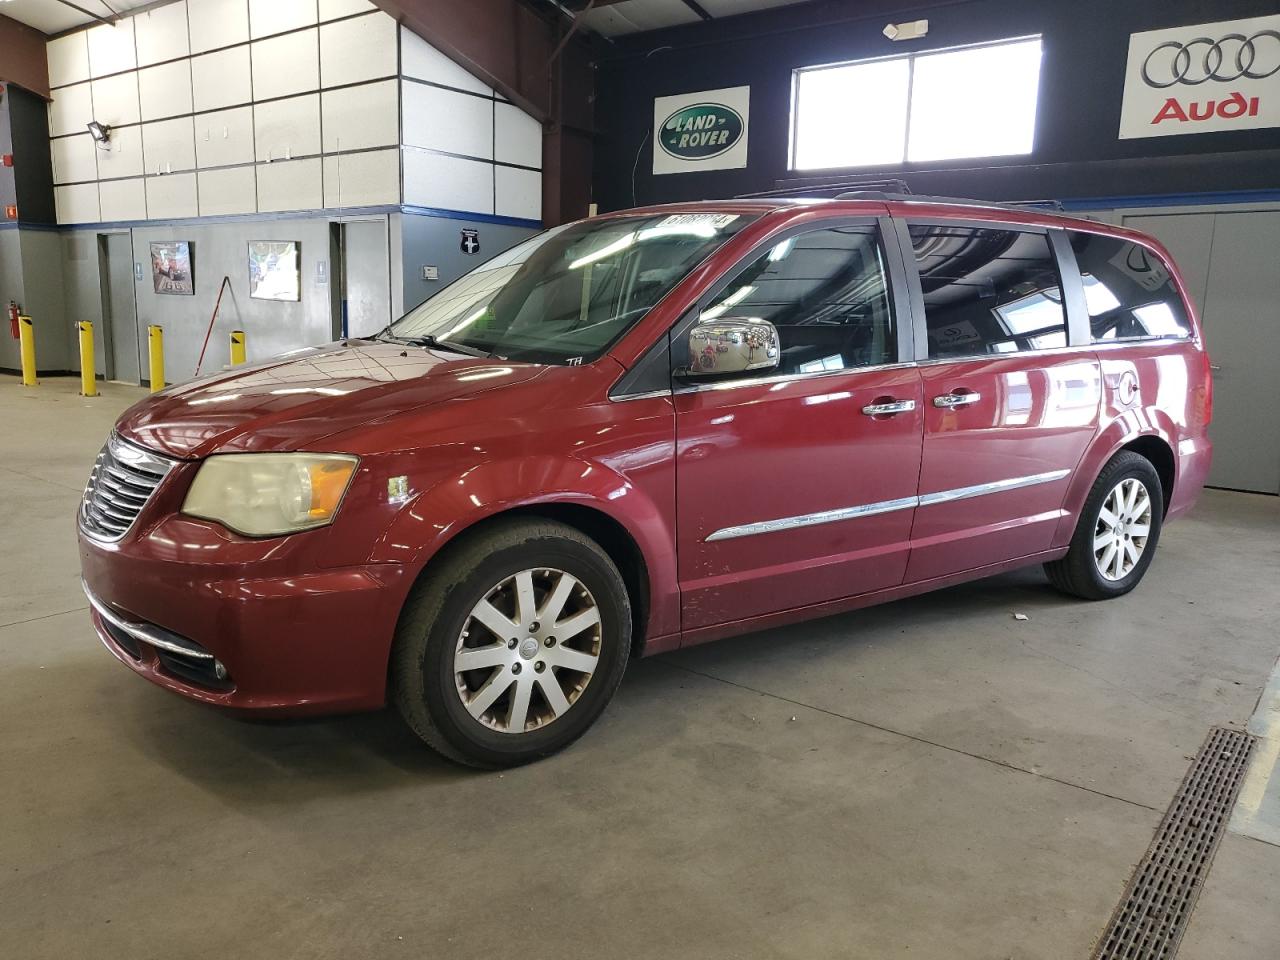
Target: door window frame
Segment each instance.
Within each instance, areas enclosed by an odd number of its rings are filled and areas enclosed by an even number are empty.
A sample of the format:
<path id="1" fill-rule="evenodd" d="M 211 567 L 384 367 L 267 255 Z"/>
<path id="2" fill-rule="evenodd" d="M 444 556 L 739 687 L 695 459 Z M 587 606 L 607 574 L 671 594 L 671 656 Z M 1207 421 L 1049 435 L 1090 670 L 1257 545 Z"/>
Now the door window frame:
<path id="1" fill-rule="evenodd" d="M 915 350 L 920 364 L 934 364 L 1017 358 L 1029 355 L 1040 355 L 1081 348 L 1093 348 L 1084 296 L 1083 284 L 1066 229 L 1055 225 L 1033 224 L 991 219 L 908 215 L 892 218 L 899 237 L 899 245 L 906 270 Z M 954 226 L 964 228 L 1011 231 L 1038 234 L 1046 237 L 1062 293 L 1066 324 L 1067 342 L 1065 347 L 1034 348 L 1005 354 L 980 353 L 941 357 L 930 357 L 928 352 L 927 325 L 920 272 L 910 234 L 910 226 Z"/>
<path id="2" fill-rule="evenodd" d="M 697 321 L 701 314 L 759 258 L 782 242 L 802 235 L 843 227 L 873 227 L 882 252 L 896 349 L 896 359 L 890 363 L 851 367 L 828 371 L 745 374 L 701 382 L 681 380 L 675 377 L 674 362 L 668 363 L 672 393 L 686 393 L 756 384 L 854 374 L 915 364 L 918 356 L 906 262 L 901 247 L 901 237 L 892 217 L 886 214 L 837 215 L 788 227 L 770 235 L 755 245 L 723 272 L 667 331 L 667 357 L 675 357 L 675 347 Z"/>

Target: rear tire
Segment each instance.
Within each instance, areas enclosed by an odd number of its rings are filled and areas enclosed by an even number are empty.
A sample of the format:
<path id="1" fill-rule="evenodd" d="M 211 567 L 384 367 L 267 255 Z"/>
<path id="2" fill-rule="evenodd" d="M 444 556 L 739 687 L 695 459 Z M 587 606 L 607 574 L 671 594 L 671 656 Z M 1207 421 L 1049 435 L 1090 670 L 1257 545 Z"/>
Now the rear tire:
<path id="1" fill-rule="evenodd" d="M 391 662 L 391 698 L 406 723 L 427 745 L 448 758 L 471 766 L 504 767 L 527 763 L 559 751 L 581 736 L 603 712 L 618 686 L 629 658 L 632 622 L 628 593 L 615 565 L 599 545 L 572 527 L 551 520 L 523 519 L 496 524 L 457 544 L 431 566 L 406 602 L 397 627 Z"/>
<path id="2" fill-rule="evenodd" d="M 1121 451 L 1106 464 L 1091 489 L 1081 513 L 1067 555 L 1043 566 L 1051 582 L 1060 591 L 1089 600 L 1109 599 L 1127 594 L 1140 582 L 1151 562 L 1160 536 L 1164 506 L 1164 497 L 1160 479 L 1153 465 L 1145 457 L 1131 451 Z"/>

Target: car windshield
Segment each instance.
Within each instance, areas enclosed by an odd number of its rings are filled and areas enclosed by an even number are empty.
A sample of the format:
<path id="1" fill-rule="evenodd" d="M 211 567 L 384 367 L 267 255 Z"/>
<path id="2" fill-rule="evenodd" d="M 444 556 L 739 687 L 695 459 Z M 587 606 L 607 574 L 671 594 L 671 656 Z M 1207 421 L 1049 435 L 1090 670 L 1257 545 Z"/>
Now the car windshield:
<path id="1" fill-rule="evenodd" d="M 379 338 L 457 349 L 461 352 L 541 363 L 574 364 L 596 359 L 717 247 L 755 218 L 739 214 L 685 213 L 586 220 L 551 229 L 496 257 L 458 279 L 386 329 Z"/>

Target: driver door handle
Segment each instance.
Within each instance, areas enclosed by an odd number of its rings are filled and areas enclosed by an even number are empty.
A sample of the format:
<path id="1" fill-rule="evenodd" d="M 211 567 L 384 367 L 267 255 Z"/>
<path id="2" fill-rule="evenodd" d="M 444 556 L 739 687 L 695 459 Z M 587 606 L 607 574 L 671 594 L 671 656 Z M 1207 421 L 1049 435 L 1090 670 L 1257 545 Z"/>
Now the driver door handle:
<path id="1" fill-rule="evenodd" d="M 939 408 L 952 409 L 977 403 L 981 400 L 981 394 L 974 392 L 954 392 L 933 398 L 933 405 Z"/>
<path id="2" fill-rule="evenodd" d="M 915 400 L 896 400 L 894 401 L 872 403 L 863 407 L 861 412 L 865 415 L 872 416 L 892 415 L 913 411 L 916 406 Z"/>

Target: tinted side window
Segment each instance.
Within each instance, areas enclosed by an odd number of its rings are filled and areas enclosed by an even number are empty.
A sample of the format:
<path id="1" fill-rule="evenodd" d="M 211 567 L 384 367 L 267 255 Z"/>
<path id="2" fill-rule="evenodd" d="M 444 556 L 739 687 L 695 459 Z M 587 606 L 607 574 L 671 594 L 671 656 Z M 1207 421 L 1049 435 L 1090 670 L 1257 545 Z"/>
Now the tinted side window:
<path id="1" fill-rule="evenodd" d="M 930 359 L 1004 353 L 1067 346 L 1067 326 L 1056 262 L 1046 234 L 1016 230 L 983 228 L 941 224 L 911 224 L 909 229 L 922 283 Z"/>
<path id="2" fill-rule="evenodd" d="M 884 258 L 875 225 L 852 225 L 816 230 L 783 240 L 756 258 L 723 290 L 718 300 L 702 312 L 700 320 L 707 321 L 722 317 L 747 317 L 767 320 L 778 328 L 781 351 L 778 373 L 814 373 L 896 362 L 896 337 Z"/>
<path id="3" fill-rule="evenodd" d="M 1081 274 L 1094 342 L 1151 337 L 1185 337 L 1190 335 L 1190 325 L 1184 305 L 1168 268 L 1156 254 L 1141 245 L 1113 237 L 1081 232 L 1071 232 L 1070 239 Z"/>

